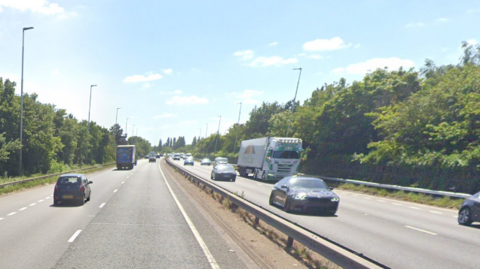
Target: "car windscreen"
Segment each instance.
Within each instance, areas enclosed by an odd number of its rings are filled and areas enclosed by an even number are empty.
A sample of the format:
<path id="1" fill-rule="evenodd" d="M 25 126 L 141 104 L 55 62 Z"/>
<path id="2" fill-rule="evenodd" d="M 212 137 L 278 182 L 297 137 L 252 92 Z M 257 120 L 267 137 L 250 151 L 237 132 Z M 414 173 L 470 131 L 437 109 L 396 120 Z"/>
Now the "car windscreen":
<path id="1" fill-rule="evenodd" d="M 234 166 L 228 165 L 218 165 L 217 168 L 218 171 L 227 172 L 233 172 L 235 171 L 233 167 Z"/>
<path id="2" fill-rule="evenodd" d="M 272 155 L 273 158 L 286 159 L 298 159 L 299 157 L 299 153 L 296 151 L 274 151 Z"/>
<path id="3" fill-rule="evenodd" d="M 295 179 L 290 182 L 290 187 L 293 188 L 300 188 L 317 189 L 321 188 L 322 189 L 328 189 L 327 185 L 322 181 L 318 180 L 308 179 Z"/>
<path id="4" fill-rule="evenodd" d="M 79 177 L 60 177 L 57 182 L 58 185 L 63 185 L 72 184 L 72 185 L 76 184 L 80 184 L 81 182 L 81 178 Z"/>

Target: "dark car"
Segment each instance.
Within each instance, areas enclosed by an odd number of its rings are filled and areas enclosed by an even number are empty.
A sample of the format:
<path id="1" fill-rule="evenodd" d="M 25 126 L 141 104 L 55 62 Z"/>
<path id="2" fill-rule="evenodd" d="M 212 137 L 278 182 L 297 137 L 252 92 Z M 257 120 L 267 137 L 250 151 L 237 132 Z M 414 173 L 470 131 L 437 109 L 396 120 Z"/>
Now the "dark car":
<path id="1" fill-rule="evenodd" d="M 458 216 L 458 223 L 462 225 L 469 225 L 473 222 L 480 222 L 480 192 L 479 192 L 464 200 L 462 204 L 459 211 Z"/>
<path id="2" fill-rule="evenodd" d="M 339 205 L 339 198 L 336 194 L 332 192 L 333 188 L 329 188 L 325 182 L 319 178 L 303 177 L 297 177 L 291 176 L 284 178 L 275 184 L 272 190 L 269 200 L 269 205 L 279 205 L 287 212 L 307 212 L 324 213 L 330 215 L 335 215 Z"/>
<path id="3" fill-rule="evenodd" d="M 149 158 L 149 162 L 156 162 L 156 158 L 155 155 L 151 155 Z"/>
<path id="4" fill-rule="evenodd" d="M 90 201 L 91 194 L 91 190 L 90 185 L 94 183 L 88 180 L 84 174 L 64 174 L 59 177 L 55 186 L 54 193 L 54 205 L 57 205 L 61 202 L 66 201 L 78 202 L 82 206 L 86 201 Z"/>
<path id="5" fill-rule="evenodd" d="M 205 158 L 201 160 L 201 165 L 206 165 L 210 166 L 211 164 L 211 160 L 209 158 Z"/>
<path id="6" fill-rule="evenodd" d="M 187 157 L 186 159 L 185 157 L 184 164 L 185 165 L 190 165 L 194 166 L 194 161 L 193 157 Z"/>
<path id="7" fill-rule="evenodd" d="M 219 164 L 215 166 L 214 166 L 211 173 L 211 179 L 216 180 L 227 180 L 235 182 L 236 178 L 236 172 L 234 168 L 231 164 Z"/>

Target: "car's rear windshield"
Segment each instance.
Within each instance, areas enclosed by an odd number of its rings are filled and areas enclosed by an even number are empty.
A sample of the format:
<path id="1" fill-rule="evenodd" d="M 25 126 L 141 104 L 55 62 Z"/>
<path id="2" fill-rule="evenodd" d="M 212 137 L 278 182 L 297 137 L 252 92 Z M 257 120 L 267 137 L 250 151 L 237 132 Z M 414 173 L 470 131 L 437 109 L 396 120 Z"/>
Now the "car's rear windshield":
<path id="1" fill-rule="evenodd" d="M 216 162 L 226 162 L 224 163 L 228 162 L 228 159 L 227 158 L 217 158 Z"/>
<path id="2" fill-rule="evenodd" d="M 61 185 L 74 184 L 80 184 L 81 182 L 81 178 L 79 177 L 60 177 L 57 182 L 57 184 Z"/>
<path id="3" fill-rule="evenodd" d="M 272 156 L 273 158 L 288 159 L 298 159 L 299 157 L 299 153 L 296 151 L 274 151 Z"/>
<path id="4" fill-rule="evenodd" d="M 306 188 L 313 189 L 318 188 L 327 189 L 327 186 L 323 181 L 319 180 L 304 179 L 301 179 L 292 181 L 291 182 L 290 188 Z"/>
<path id="5" fill-rule="evenodd" d="M 217 168 L 217 170 L 227 172 L 231 172 L 235 171 L 233 167 L 234 166 L 228 165 L 219 165 Z"/>

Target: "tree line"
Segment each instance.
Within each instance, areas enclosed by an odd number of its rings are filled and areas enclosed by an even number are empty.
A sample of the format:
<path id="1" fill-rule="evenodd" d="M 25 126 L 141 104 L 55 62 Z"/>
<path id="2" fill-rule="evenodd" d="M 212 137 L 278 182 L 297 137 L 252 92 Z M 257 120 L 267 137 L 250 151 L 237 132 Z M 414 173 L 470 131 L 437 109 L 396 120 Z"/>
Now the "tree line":
<path id="1" fill-rule="evenodd" d="M 89 125 L 85 120 L 80 121 L 63 109 L 57 109 L 54 105 L 39 103 L 37 94 L 24 94 L 23 134 L 22 143 L 20 143 L 20 96 L 15 95 L 16 83 L 8 79 L 4 80 L 0 76 L 0 177 L 19 176 L 20 148 L 22 148 L 22 174 L 27 175 L 51 173 L 66 171 L 72 168 L 87 165 L 106 163 L 115 161 L 116 145 L 133 144 L 137 145 L 137 151 L 140 156 L 148 153 L 151 149 L 150 143 L 141 137 L 127 137 L 117 123 L 109 129 L 99 126 L 92 120 Z"/>
<path id="2" fill-rule="evenodd" d="M 304 151 L 301 168 L 302 172 L 334 177 L 358 179 L 390 184 L 475 193 L 480 188 L 480 46 L 462 42 L 463 54 L 458 64 L 438 66 L 431 60 L 427 59 L 424 66 L 418 70 L 401 68 L 397 70 L 378 69 L 365 75 L 362 80 L 349 83 L 344 79 L 317 88 L 303 104 L 290 102 L 283 104 L 265 102 L 251 111 L 249 119 L 245 124 L 233 125 L 222 135 L 213 134 L 205 138 L 194 138 L 195 146 L 187 145 L 186 149 L 198 156 L 225 156 L 235 163 L 241 140 L 269 136 L 302 138 Z M 238 135 L 235 146 L 235 135 L 238 130 Z"/>

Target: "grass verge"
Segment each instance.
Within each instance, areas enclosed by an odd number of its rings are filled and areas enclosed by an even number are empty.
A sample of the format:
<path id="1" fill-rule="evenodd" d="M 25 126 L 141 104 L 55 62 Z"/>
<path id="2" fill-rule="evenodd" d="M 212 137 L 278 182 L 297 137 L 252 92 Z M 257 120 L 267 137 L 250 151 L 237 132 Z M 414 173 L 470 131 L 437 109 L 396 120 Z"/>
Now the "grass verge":
<path id="1" fill-rule="evenodd" d="M 4 195 L 10 193 L 32 188 L 39 186 L 52 184 L 56 182 L 58 178 L 58 176 L 53 176 L 45 178 L 30 181 L 22 183 L 0 187 L 0 195 Z M 77 172 L 80 173 L 85 174 L 101 170 L 110 168 L 115 166 L 115 164 L 111 164 L 113 165 L 109 165 L 98 167 L 94 167 L 90 169 L 84 170 Z M 13 181 L 9 181 L 5 182 L 0 182 L 0 183 L 4 183 L 11 182 Z"/>
<path id="2" fill-rule="evenodd" d="M 441 196 L 437 197 L 430 195 L 418 193 L 399 191 L 390 190 L 353 184 L 349 183 L 341 184 L 336 187 L 341 190 L 346 190 L 368 194 L 376 196 L 392 198 L 400 200 L 435 206 L 445 208 L 458 209 L 462 203 L 464 199 L 457 198 L 453 198 L 446 196 Z"/>

